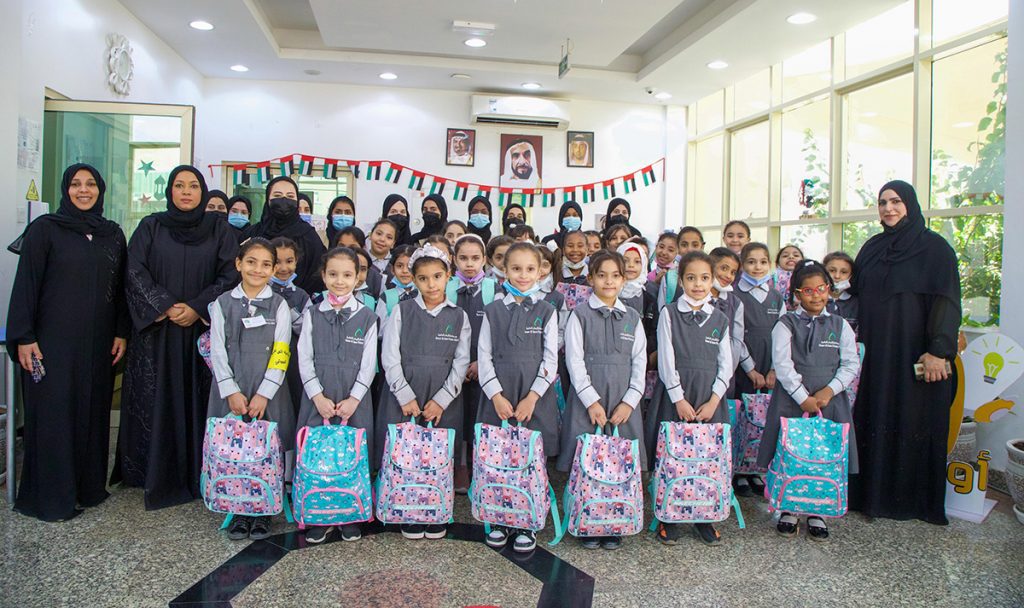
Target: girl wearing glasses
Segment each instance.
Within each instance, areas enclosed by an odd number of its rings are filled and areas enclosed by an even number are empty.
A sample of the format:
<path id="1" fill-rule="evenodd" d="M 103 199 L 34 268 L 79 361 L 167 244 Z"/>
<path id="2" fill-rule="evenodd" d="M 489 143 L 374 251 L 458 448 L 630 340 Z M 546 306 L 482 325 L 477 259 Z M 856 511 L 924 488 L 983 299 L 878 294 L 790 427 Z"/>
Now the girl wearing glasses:
<path id="1" fill-rule="evenodd" d="M 778 387 L 773 391 L 758 457 L 758 467 L 768 467 L 774 456 L 782 418 L 799 417 L 804 412 L 814 415 L 820 412 L 824 417 L 839 423 L 849 423 L 849 474 L 858 473 L 856 446 L 851 406 L 846 390 L 859 372 L 860 363 L 853 330 L 845 319 L 825 310 L 834 284 L 826 268 L 813 259 L 798 263 L 793 275 L 790 290 L 797 308 L 783 315 L 772 331 L 772 355 Z M 782 512 L 776 531 L 785 538 L 795 536 L 799 528 L 798 513 Z M 807 519 L 807 535 L 812 540 L 827 540 L 829 532 L 822 518 L 810 515 Z"/>

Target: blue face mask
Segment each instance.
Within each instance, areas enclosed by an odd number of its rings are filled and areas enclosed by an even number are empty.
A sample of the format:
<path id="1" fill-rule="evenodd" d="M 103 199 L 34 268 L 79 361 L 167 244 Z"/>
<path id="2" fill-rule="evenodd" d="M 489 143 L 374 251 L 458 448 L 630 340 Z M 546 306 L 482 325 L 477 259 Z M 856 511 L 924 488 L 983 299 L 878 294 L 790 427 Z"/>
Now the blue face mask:
<path id="1" fill-rule="evenodd" d="M 309 224 L 311 224 L 312 219 L 312 215 L 310 214 L 301 214 L 300 212 L 299 216 L 301 220 Z"/>
<path id="2" fill-rule="evenodd" d="M 289 285 L 297 278 L 297 274 L 293 273 L 287 280 L 282 280 L 273 275 L 270 280 L 274 284 L 282 287 L 286 287 Z"/>
<path id="3" fill-rule="evenodd" d="M 243 228 L 249 224 L 249 220 L 248 216 L 238 213 L 228 213 L 228 222 L 233 226 L 237 228 Z"/>
<path id="4" fill-rule="evenodd" d="M 468 223 L 474 227 L 481 229 L 487 227 L 491 221 L 489 216 L 485 214 L 473 214 L 469 216 Z"/>
<path id="5" fill-rule="evenodd" d="M 338 230 L 342 230 L 353 225 L 354 223 L 354 217 L 349 215 L 335 215 L 331 217 L 332 226 Z"/>
<path id="6" fill-rule="evenodd" d="M 408 290 L 414 287 L 414 282 L 409 282 L 411 283 L 405 284 L 401 283 L 397 278 L 398 277 L 393 276 L 390 281 L 392 285 L 402 290 Z"/>
<path id="7" fill-rule="evenodd" d="M 521 291 L 513 286 L 507 279 L 502 284 L 502 288 L 508 293 L 516 297 L 526 298 L 530 297 L 539 290 L 539 285 L 535 283 L 531 288 L 525 291 Z"/>
<path id="8" fill-rule="evenodd" d="M 758 287 L 763 285 L 772 279 L 771 275 L 769 274 L 759 279 L 752 277 L 744 271 L 742 274 L 741 280 L 754 287 Z"/>
<path id="9" fill-rule="evenodd" d="M 582 221 L 580 217 L 567 216 L 562 219 L 561 224 L 564 229 L 568 231 L 575 231 L 580 229 L 582 225 Z"/>

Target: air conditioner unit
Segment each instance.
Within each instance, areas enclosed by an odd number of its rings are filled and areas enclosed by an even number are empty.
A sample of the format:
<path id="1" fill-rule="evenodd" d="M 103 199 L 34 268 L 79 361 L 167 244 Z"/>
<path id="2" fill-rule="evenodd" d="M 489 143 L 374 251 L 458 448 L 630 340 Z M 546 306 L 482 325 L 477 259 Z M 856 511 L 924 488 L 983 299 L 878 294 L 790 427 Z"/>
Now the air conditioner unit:
<path id="1" fill-rule="evenodd" d="M 541 98 L 521 96 L 473 95 L 471 99 L 471 118 L 473 123 L 505 125 L 539 128 L 566 129 L 569 124 L 569 102 Z"/>

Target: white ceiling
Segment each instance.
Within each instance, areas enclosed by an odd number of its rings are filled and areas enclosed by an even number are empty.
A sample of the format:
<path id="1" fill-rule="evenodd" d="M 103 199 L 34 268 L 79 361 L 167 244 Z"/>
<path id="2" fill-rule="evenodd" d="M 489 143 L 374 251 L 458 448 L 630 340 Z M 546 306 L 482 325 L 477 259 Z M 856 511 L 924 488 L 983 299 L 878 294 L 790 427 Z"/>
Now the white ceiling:
<path id="1" fill-rule="evenodd" d="M 902 0 L 614 0 L 436 0 L 424 1 L 374 0 L 178 0 L 174 2 L 120 0 L 129 10 L 203 74 L 210 77 L 305 81 L 522 94 L 524 82 L 539 82 L 543 88 L 533 94 L 640 103 L 658 103 L 646 90 L 670 92 L 669 104 L 687 104 L 899 4 Z M 492 23 L 496 26 L 485 48 L 475 49 L 462 44 L 469 35 L 451 30 L 454 20 Z M 567 36 L 573 41 L 572 71 L 561 81 L 556 77 L 561 48 Z M 808 10 L 819 17 L 814 24 L 798 27 L 785 22 L 787 15 Z M 191 29 L 187 23 L 200 18 L 216 26 L 210 33 Z M 730 68 L 712 72 L 705 65 L 716 58 L 728 61 Z M 239 62 L 251 69 L 242 75 L 228 69 Z M 389 70 L 400 77 L 387 83 L 378 76 Z M 468 74 L 472 79 L 451 79 L 453 73 Z"/>

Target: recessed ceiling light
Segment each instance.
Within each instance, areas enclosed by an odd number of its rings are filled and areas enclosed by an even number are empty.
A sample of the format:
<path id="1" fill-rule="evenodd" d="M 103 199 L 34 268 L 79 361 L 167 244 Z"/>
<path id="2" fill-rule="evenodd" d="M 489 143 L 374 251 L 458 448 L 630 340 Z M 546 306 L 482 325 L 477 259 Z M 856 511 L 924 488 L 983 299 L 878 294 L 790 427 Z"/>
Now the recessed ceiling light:
<path id="1" fill-rule="evenodd" d="M 471 76 L 467 74 L 461 73 L 452 73 L 449 78 L 456 79 L 471 79 Z"/>
<path id="2" fill-rule="evenodd" d="M 395 74 L 390 72 L 386 72 L 379 74 L 379 78 L 386 80 L 394 80 L 398 78 L 399 77 Z"/>
<path id="3" fill-rule="evenodd" d="M 472 38 L 465 40 L 464 45 L 474 48 L 480 48 L 486 46 L 487 42 L 480 38 Z"/>
<path id="4" fill-rule="evenodd" d="M 707 67 L 714 70 L 719 70 L 727 68 L 729 64 L 722 60 L 715 60 L 708 63 Z"/>
<path id="5" fill-rule="evenodd" d="M 530 90 L 536 90 L 541 88 L 541 84 L 534 82 L 527 82 L 522 84 L 522 88 Z"/>
<path id="6" fill-rule="evenodd" d="M 805 12 L 799 12 L 789 16 L 786 20 L 788 23 L 796 25 L 801 25 L 810 24 L 818 19 L 815 15 Z"/>
<path id="7" fill-rule="evenodd" d="M 245 72 L 249 71 L 249 68 L 244 65 L 240 64 L 235 64 L 237 65 L 233 65 L 229 68 L 233 71 L 238 72 Z"/>
<path id="8" fill-rule="evenodd" d="M 968 128 L 974 126 L 974 123 L 971 121 L 964 121 L 958 122 L 953 124 L 952 127 L 957 129 Z"/>
<path id="9" fill-rule="evenodd" d="M 194 29 L 204 31 L 214 30 L 214 26 L 210 23 L 206 21 L 200 20 L 192 21 L 189 25 Z"/>
<path id="10" fill-rule="evenodd" d="M 305 69 L 304 73 L 311 76 L 316 76 L 321 74 L 321 71 L 316 69 Z"/>
<path id="11" fill-rule="evenodd" d="M 665 92 L 660 92 L 656 94 L 655 93 L 654 97 L 659 100 L 666 100 L 671 98 L 673 96 L 669 93 Z"/>

